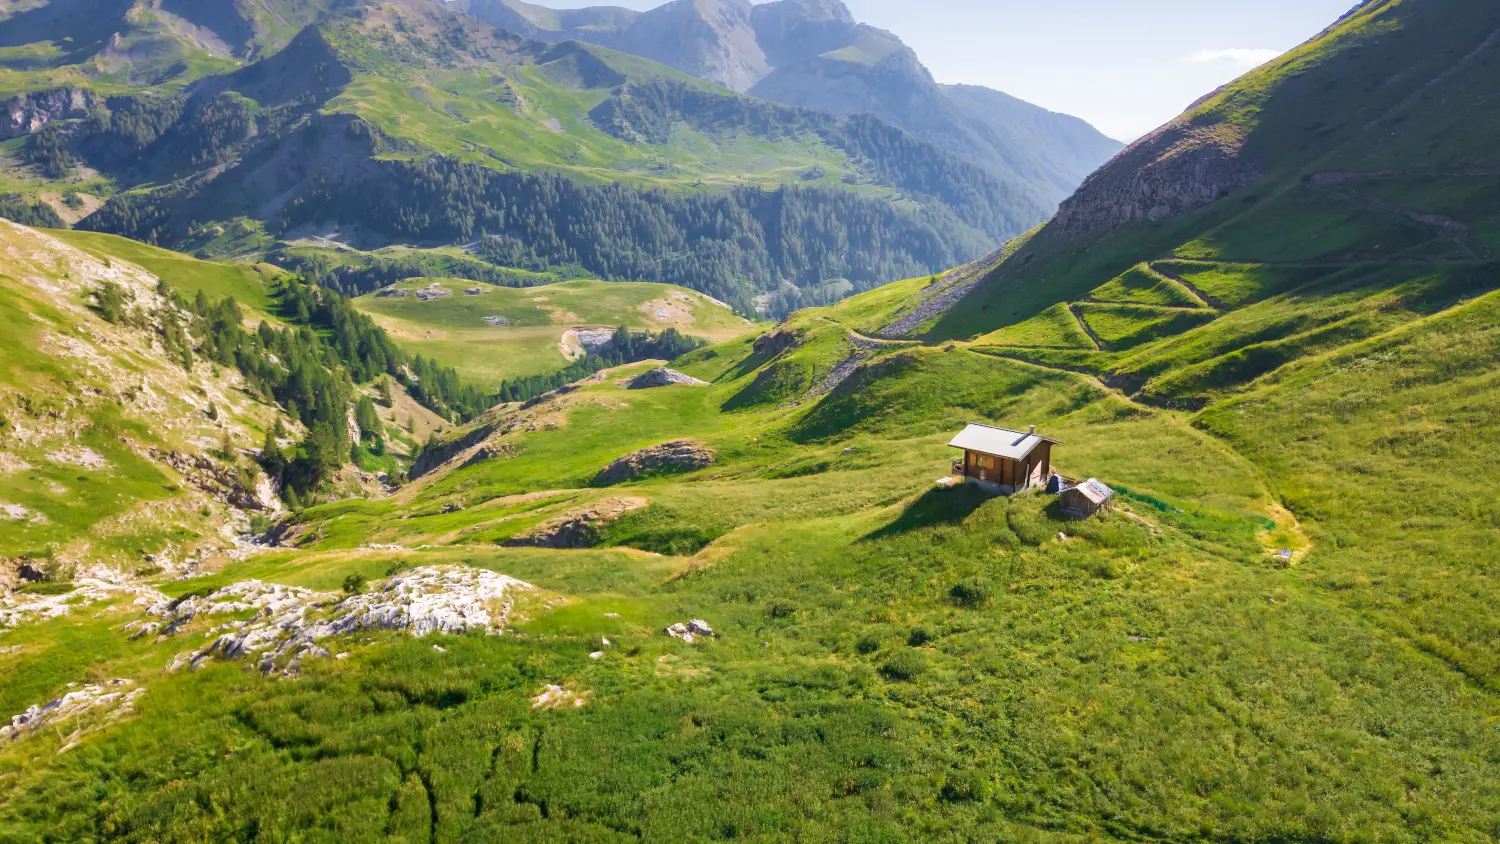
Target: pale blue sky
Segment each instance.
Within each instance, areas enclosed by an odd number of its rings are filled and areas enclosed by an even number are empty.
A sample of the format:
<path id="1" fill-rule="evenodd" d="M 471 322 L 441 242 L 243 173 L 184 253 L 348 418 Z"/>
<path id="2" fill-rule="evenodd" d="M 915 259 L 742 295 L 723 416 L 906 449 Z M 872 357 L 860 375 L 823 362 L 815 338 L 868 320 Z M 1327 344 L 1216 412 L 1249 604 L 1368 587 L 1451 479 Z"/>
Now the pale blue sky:
<path id="1" fill-rule="evenodd" d="M 1172 118 L 1194 100 L 1270 57 L 1310 38 L 1356 4 L 1353 0 L 975 0 L 845 0 L 859 20 L 892 31 L 913 47 L 940 82 L 988 85 L 1045 107 L 1083 117 L 1111 136 L 1130 141 Z M 531 0 L 558 8 L 608 4 L 647 9 L 664 0 Z"/>

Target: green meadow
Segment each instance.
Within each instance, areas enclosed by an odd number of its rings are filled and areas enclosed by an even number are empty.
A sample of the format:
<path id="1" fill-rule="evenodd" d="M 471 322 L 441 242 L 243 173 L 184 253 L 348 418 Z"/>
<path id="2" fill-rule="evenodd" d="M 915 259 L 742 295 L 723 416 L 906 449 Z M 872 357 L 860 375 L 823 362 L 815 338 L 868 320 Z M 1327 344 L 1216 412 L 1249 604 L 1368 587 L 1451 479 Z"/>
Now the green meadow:
<path id="1" fill-rule="evenodd" d="M 715 343 L 750 332 L 751 324 L 699 292 L 664 284 L 581 280 L 524 288 L 508 288 L 457 279 L 416 278 L 393 285 L 409 294 L 398 299 L 369 293 L 354 302 L 408 349 L 451 367 L 471 381 L 493 389 L 504 379 L 552 373 L 569 364 L 563 348 L 577 354 L 577 344 L 564 346 L 564 333 L 574 328 L 626 326 L 634 330 L 658 333 L 670 329 Z M 435 285 L 451 295 L 425 301 L 416 298 L 415 292 Z M 485 322 L 485 317 L 502 317 L 509 325 L 497 326 Z"/>
<path id="2" fill-rule="evenodd" d="M 1417 510 L 1404 503 L 1428 474 L 1485 476 L 1467 457 L 1487 447 L 1481 407 L 1493 365 L 1462 350 L 1492 346 L 1494 295 L 1408 322 L 1393 333 L 1303 361 L 1197 415 L 1140 405 L 1085 376 L 995 356 L 991 344 L 881 347 L 825 396 L 807 392 L 851 353 L 840 309 L 857 319 L 886 307 L 873 298 L 796 316 L 785 328 L 801 339 L 774 359 L 758 359 L 743 338 L 696 352 L 674 364 L 710 386 L 627 390 L 628 366 L 531 410 L 548 424 L 509 430 L 507 407 L 479 421 L 504 448 L 492 459 L 440 468 L 387 499 L 334 502 L 299 513 L 292 546 L 163 589 L 179 596 L 250 578 L 335 592 L 352 573 L 374 581 L 415 565 L 471 565 L 518 577 L 559 598 L 497 637 L 368 634 L 326 644 L 347 659 L 306 661 L 297 679 L 269 679 L 233 659 L 175 675 L 163 669 L 199 630 L 133 642 L 115 631 L 134 611 L 77 614 L 7 635 L 23 649 L 0 657 L 8 670 L 26 671 L 73 642 L 87 647 L 14 694 L 19 705 L 72 678 L 127 676 L 148 686 L 137 713 L 57 756 L 58 737 L 37 735 L 4 750 L 0 826 L 18 838 L 87 832 L 170 841 L 260 834 L 424 840 L 699 839 L 909 840 L 1078 840 L 1122 838 L 1351 841 L 1488 838 L 1500 820 L 1488 773 L 1500 749 L 1489 723 L 1497 682 L 1481 582 L 1495 529 L 1475 490 L 1456 485 Z M 1105 479 L 1120 495 L 1115 512 L 1087 523 L 1063 519 L 1053 498 L 1033 493 L 1006 499 L 934 486 L 952 455 L 945 442 L 962 423 L 976 419 L 1039 427 L 1057 439 L 1060 471 Z M 591 480 L 615 456 L 681 437 L 712 447 L 718 462 L 695 472 L 600 489 Z M 592 502 L 623 495 L 648 503 L 598 531 L 591 549 L 504 548 L 508 538 Z M 717 635 L 689 646 L 660 632 L 685 618 L 705 618 Z M 586 696 L 584 706 L 552 711 L 531 704 L 547 683 Z M 1291 567 L 1271 558 L 1283 546 L 1297 550 Z M 777 367 L 800 376 L 760 384 Z"/>

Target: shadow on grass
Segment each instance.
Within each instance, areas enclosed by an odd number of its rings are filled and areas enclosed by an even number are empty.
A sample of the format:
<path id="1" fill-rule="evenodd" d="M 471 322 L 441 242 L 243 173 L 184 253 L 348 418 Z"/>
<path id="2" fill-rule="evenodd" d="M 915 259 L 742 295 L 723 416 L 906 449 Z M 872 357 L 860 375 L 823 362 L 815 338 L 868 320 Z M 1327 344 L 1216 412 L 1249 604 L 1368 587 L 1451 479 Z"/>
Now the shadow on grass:
<path id="1" fill-rule="evenodd" d="M 994 496 L 975 486 L 965 485 L 949 488 L 935 487 L 922 495 L 891 523 L 867 535 L 862 539 L 869 541 L 902 535 L 917 530 L 943 525 L 955 525 L 963 522 Z"/>

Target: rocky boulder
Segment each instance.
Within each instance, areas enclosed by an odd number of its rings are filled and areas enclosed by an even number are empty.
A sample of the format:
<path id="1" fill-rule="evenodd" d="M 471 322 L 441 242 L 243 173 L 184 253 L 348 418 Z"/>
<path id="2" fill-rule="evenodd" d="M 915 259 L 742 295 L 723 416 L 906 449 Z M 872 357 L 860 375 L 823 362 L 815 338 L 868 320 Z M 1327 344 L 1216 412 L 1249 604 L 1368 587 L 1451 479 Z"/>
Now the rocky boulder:
<path id="1" fill-rule="evenodd" d="M 656 368 L 630 380 L 626 388 L 634 390 L 647 389 L 671 386 L 707 386 L 709 383 L 668 368 Z"/>
<path id="2" fill-rule="evenodd" d="M 700 619 L 694 619 L 687 622 L 676 623 L 666 628 L 664 632 L 671 637 L 679 639 L 690 645 L 700 638 L 711 637 L 715 635 L 711 627 L 704 621 Z"/>
<path id="3" fill-rule="evenodd" d="M 204 455 L 193 455 L 175 451 L 166 451 L 152 448 L 150 452 L 151 457 L 178 472 L 189 484 L 219 501 L 242 510 L 264 512 L 279 512 L 280 506 L 274 487 L 262 477 L 252 486 L 246 486 L 246 480 L 236 470 L 221 464 Z"/>
<path id="4" fill-rule="evenodd" d="M 714 463 L 717 455 L 711 450 L 691 440 L 681 440 L 650 447 L 621 457 L 599 472 L 593 482 L 595 486 L 609 486 L 653 475 L 686 473 L 704 468 Z"/>
<path id="5" fill-rule="evenodd" d="M 779 329 L 768 334 L 760 336 L 753 342 L 752 349 L 755 355 L 762 358 L 772 358 L 787 350 L 795 347 L 799 341 L 799 337 L 795 332 Z"/>
<path id="6" fill-rule="evenodd" d="M 649 504 L 649 500 L 644 498 L 611 498 L 594 502 L 569 512 L 510 539 L 504 544 L 514 547 L 537 547 L 559 549 L 574 549 L 591 547 L 598 538 L 600 528 L 635 510 L 643 508 Z"/>
<path id="7" fill-rule="evenodd" d="M 147 691 L 129 679 L 115 679 L 99 684 L 69 683 L 65 694 L 44 704 L 31 706 L 25 712 L 12 717 L 9 724 L 0 728 L 0 741 L 13 741 L 69 721 L 88 721 L 72 729 L 67 741 L 57 752 L 62 753 L 76 746 L 86 734 L 132 713 L 138 700 Z"/>

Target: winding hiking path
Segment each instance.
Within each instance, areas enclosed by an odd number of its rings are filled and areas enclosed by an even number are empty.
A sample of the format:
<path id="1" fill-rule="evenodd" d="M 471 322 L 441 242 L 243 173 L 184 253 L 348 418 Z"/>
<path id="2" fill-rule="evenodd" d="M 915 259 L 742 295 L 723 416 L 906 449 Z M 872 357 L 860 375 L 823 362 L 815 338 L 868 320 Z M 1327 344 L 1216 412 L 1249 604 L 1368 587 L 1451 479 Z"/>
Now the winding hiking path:
<path id="1" fill-rule="evenodd" d="M 1099 337 L 1080 312 L 1076 304 L 1071 303 L 1066 306 L 1068 311 L 1078 326 L 1086 335 L 1094 345 L 1096 350 L 1105 351 L 1111 350 L 1111 345 Z"/>
<path id="2" fill-rule="evenodd" d="M 1352 180 L 1342 177 L 1348 175 L 1341 172 L 1335 180 L 1319 180 L 1325 174 L 1315 174 L 1309 183 L 1326 194 L 1357 205 L 1365 209 L 1428 229 L 1435 235 L 1450 240 L 1470 260 L 1479 260 L 1480 250 L 1471 242 L 1469 229 L 1466 224 L 1440 214 L 1412 210 L 1377 196 L 1354 189 L 1346 184 Z"/>

